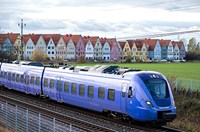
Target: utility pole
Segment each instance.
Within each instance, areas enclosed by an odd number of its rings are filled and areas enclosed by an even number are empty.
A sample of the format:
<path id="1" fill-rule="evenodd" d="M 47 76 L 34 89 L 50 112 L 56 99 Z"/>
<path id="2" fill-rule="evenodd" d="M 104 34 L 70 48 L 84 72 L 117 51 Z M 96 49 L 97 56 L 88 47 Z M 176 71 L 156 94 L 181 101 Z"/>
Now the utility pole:
<path id="1" fill-rule="evenodd" d="M 21 19 L 21 23 L 17 23 L 19 24 L 17 25 L 21 27 L 21 32 L 20 36 L 21 40 L 21 60 L 24 60 L 24 54 L 23 47 L 24 49 L 23 36 L 23 30 L 24 26 L 25 26 L 27 25 L 23 23 L 23 19 Z"/>

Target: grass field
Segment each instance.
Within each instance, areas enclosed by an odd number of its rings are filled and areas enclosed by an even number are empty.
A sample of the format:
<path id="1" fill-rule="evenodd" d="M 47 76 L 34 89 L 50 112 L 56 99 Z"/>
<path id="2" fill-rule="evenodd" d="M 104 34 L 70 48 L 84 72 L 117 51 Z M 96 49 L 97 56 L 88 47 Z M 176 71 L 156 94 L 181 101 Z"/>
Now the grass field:
<path id="1" fill-rule="evenodd" d="M 162 73 L 167 77 L 173 77 L 185 79 L 198 80 L 200 80 L 200 62 L 195 62 L 191 63 L 187 62 L 188 63 L 118 63 L 120 64 L 114 63 L 116 64 L 108 63 L 103 63 L 103 65 L 117 65 L 121 67 L 126 67 L 138 69 L 145 70 L 157 71 Z M 90 66 L 95 65 L 98 63 L 94 63 L 90 64 L 86 63 L 87 64 L 76 64 L 79 65 L 85 65 Z M 102 66 L 102 63 L 101 64 Z"/>

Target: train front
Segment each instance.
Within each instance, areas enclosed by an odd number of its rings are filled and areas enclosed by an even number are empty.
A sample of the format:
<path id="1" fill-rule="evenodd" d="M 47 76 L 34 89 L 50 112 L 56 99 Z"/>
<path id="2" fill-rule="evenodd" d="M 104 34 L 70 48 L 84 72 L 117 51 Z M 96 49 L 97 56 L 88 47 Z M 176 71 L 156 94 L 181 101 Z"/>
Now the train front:
<path id="1" fill-rule="evenodd" d="M 129 113 L 132 117 L 134 119 L 141 121 L 148 121 L 163 122 L 165 123 L 173 120 L 176 116 L 176 109 L 171 89 L 169 84 L 165 77 L 161 74 L 157 72 L 150 72 L 142 71 L 144 72 L 139 72 L 132 77 L 133 80 L 131 85 L 132 87 L 132 98 L 129 98 L 128 107 Z"/>

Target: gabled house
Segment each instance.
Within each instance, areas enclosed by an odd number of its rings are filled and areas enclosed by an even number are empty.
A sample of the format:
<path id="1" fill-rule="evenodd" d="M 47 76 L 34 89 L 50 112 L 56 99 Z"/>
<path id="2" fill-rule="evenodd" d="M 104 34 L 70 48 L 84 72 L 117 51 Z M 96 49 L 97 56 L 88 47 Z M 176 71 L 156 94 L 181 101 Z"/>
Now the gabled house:
<path id="1" fill-rule="evenodd" d="M 184 43 L 181 41 L 179 41 L 178 44 L 180 54 L 178 55 L 180 55 L 179 58 L 180 60 L 184 60 L 186 56 L 186 49 Z"/>
<path id="2" fill-rule="evenodd" d="M 88 60 L 94 60 L 94 43 L 92 43 L 89 36 L 86 36 L 82 37 L 82 38 L 85 45 L 85 59 Z"/>
<path id="3" fill-rule="evenodd" d="M 113 61 L 111 62 L 116 61 L 121 61 L 120 48 L 120 47 L 116 39 L 117 38 L 110 38 L 112 39 L 107 39 L 107 40 L 110 45 L 110 61 Z"/>
<path id="4" fill-rule="evenodd" d="M 123 48 L 122 46 L 123 54 L 123 60 L 127 60 L 125 59 L 129 56 L 132 56 L 132 51 L 131 50 L 132 46 L 132 42 L 128 40 L 125 42 L 125 44 Z M 129 43 L 130 43 L 130 44 L 129 45 Z"/>
<path id="5" fill-rule="evenodd" d="M 165 45 L 167 45 L 167 60 L 173 60 L 174 58 L 174 49 L 172 44 L 171 41 Z"/>
<path id="6" fill-rule="evenodd" d="M 60 37 L 58 43 L 56 45 L 56 59 L 61 60 L 65 60 L 66 58 L 66 53 L 67 49 L 66 51 L 66 45 L 64 40 L 62 36 L 60 34 Z"/>
<path id="7" fill-rule="evenodd" d="M 63 36 L 64 40 L 66 44 L 66 51 L 67 49 L 66 55 L 66 59 L 69 60 L 75 60 L 76 58 L 76 48 L 74 43 L 72 39 L 72 35 L 71 34 L 67 34 Z"/>
<path id="8" fill-rule="evenodd" d="M 60 37 L 60 35 L 58 34 L 43 34 L 43 37 L 45 42 L 47 46 L 46 51 L 47 54 L 50 59 L 55 59 L 56 57 L 56 51 L 55 48 L 56 50 L 55 45 L 53 39 L 53 38 L 57 38 L 58 41 Z"/>
<path id="9" fill-rule="evenodd" d="M 32 53 L 36 48 L 37 43 L 40 37 L 40 35 L 38 34 L 30 34 L 28 35 L 24 35 L 24 42 L 26 46 L 25 47 L 25 57 L 26 59 L 30 59 L 30 57 Z"/>
<path id="10" fill-rule="evenodd" d="M 166 40 L 160 39 L 162 40 L 158 40 L 160 41 L 161 49 L 161 60 L 164 60 L 162 59 L 167 60 L 167 46 L 170 42 L 170 40 Z"/>
<path id="11" fill-rule="evenodd" d="M 49 51 L 51 53 L 47 56 L 51 57 L 50 56 L 54 58 L 55 59 L 60 59 L 58 57 L 60 56 L 56 54 L 60 54 L 61 52 L 57 46 L 61 37 L 61 35 L 59 34 L 53 34 L 50 39 L 47 46 L 47 55 Z"/>
<path id="12" fill-rule="evenodd" d="M 47 50 L 46 49 L 47 46 L 44 39 L 42 33 L 41 35 L 40 33 L 39 38 L 36 44 L 36 49 L 40 49 L 43 50 L 43 51 L 45 54 Z"/>
<path id="13" fill-rule="evenodd" d="M 81 58 L 81 57 L 85 58 L 85 47 L 84 43 L 82 39 L 82 36 L 80 35 L 72 35 L 72 40 L 75 46 L 75 59 L 77 60 Z"/>
<path id="14" fill-rule="evenodd" d="M 161 60 L 161 47 L 158 39 L 144 39 L 144 42 L 146 45 L 148 53 L 148 58 L 151 60 Z"/>
<path id="15" fill-rule="evenodd" d="M 110 51 L 111 47 L 109 46 L 111 46 L 108 41 L 109 40 L 105 38 L 101 38 L 100 40 L 102 45 L 102 60 L 106 61 L 110 61 Z"/>
<path id="16" fill-rule="evenodd" d="M 99 37 L 97 36 L 90 36 L 89 39 L 91 42 L 93 46 L 94 44 L 94 60 L 102 60 L 102 45 Z"/>
<path id="17" fill-rule="evenodd" d="M 139 59 L 139 60 L 144 61 L 147 59 L 147 49 L 146 45 L 143 40 L 136 40 L 135 39 L 134 44 L 136 47 L 136 57 L 140 58 Z"/>
<path id="18" fill-rule="evenodd" d="M 180 58 L 180 53 L 178 45 L 178 42 L 172 41 L 173 49 L 174 53 L 174 57 L 173 60 L 179 60 L 180 59 L 179 56 Z"/>
<path id="19" fill-rule="evenodd" d="M 122 58 L 121 56 L 123 62 L 124 60 L 125 62 L 127 54 L 127 50 L 125 50 L 126 41 L 119 41 L 119 44 L 122 50 Z M 129 47 L 129 46 L 128 45 L 128 47 Z"/>
<path id="20" fill-rule="evenodd" d="M 1 46 L 2 51 L 9 52 L 13 51 L 15 48 L 14 46 L 15 42 L 18 42 L 17 39 L 20 35 L 17 33 L 9 33 L 5 34 L 2 34 L 2 41 L 3 39 L 2 48 Z"/>

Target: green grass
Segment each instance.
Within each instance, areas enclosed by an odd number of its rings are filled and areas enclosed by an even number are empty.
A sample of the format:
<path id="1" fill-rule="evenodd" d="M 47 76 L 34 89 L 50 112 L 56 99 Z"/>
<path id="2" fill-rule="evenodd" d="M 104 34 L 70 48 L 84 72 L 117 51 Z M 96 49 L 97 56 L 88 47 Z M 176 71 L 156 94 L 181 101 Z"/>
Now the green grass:
<path id="1" fill-rule="evenodd" d="M 167 77 L 173 77 L 185 79 L 198 80 L 200 80 L 200 62 L 192 63 L 193 62 L 189 63 L 121 63 L 117 64 L 107 63 L 103 63 L 103 65 L 117 65 L 121 67 L 126 67 L 138 69 L 144 70 L 161 72 L 163 74 Z M 89 66 L 96 65 L 95 63 L 88 64 L 88 63 L 86 64 L 76 64 L 79 65 L 85 65 Z"/>

